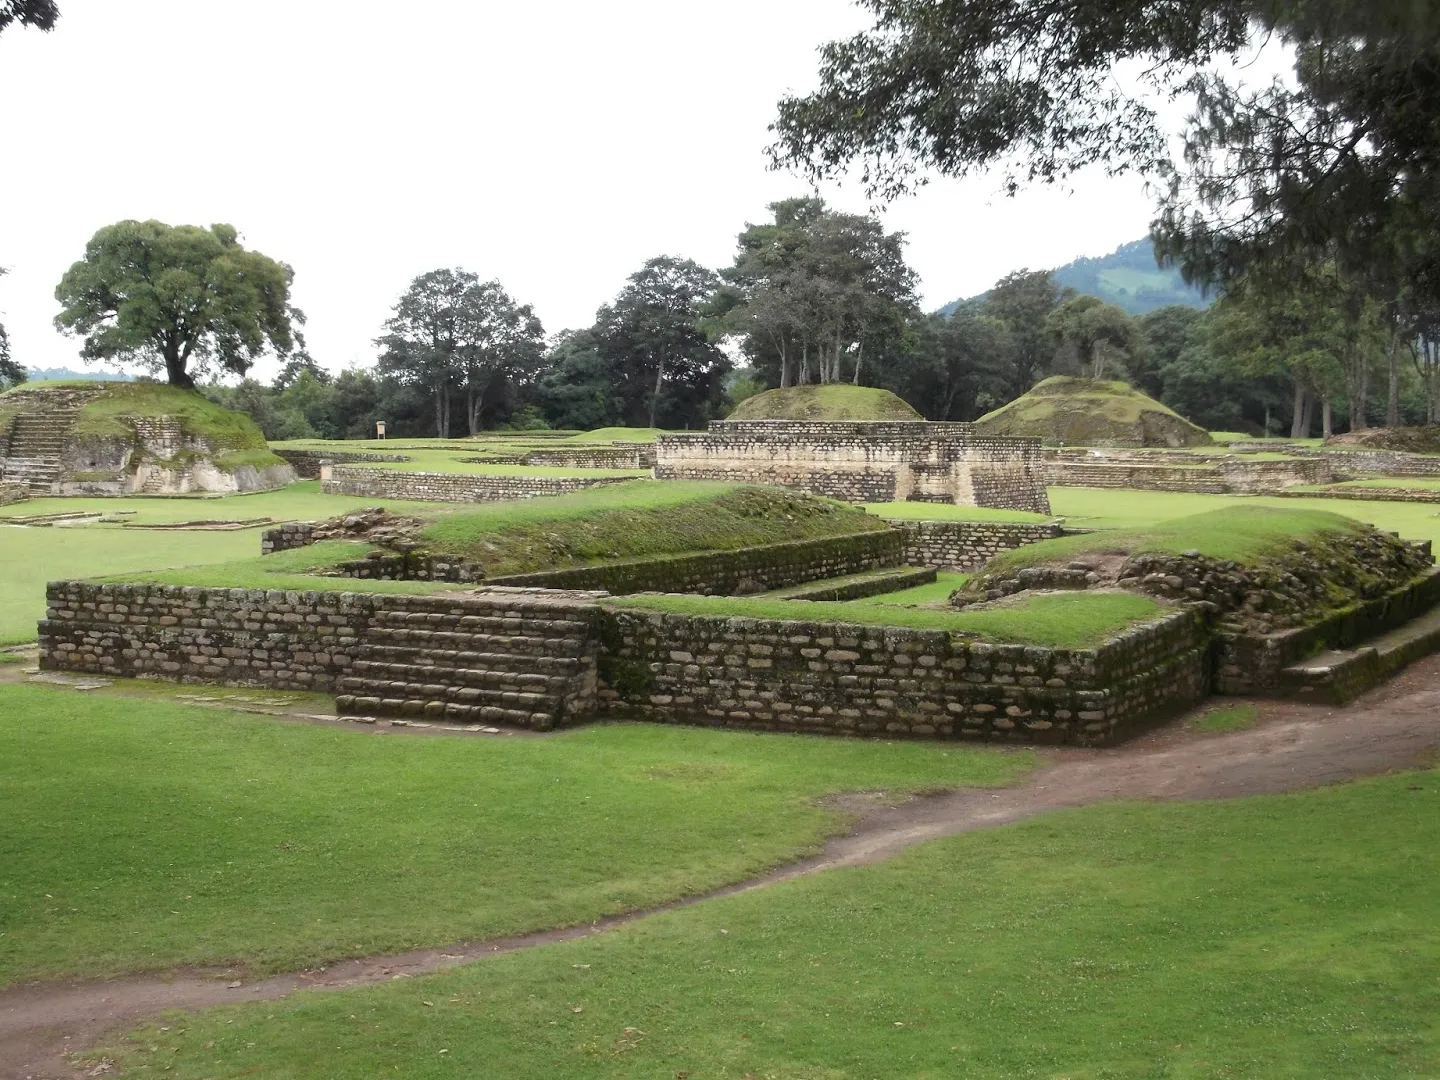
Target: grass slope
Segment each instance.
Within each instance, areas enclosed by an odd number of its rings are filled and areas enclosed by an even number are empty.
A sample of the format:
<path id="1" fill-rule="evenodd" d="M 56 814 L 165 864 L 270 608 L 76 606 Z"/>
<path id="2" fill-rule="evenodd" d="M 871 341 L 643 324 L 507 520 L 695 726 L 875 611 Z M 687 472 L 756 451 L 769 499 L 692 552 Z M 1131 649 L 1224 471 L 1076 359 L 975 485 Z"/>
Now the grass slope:
<path id="1" fill-rule="evenodd" d="M 574 923 L 711 889 L 813 850 L 842 820 L 814 798 L 847 789 L 900 791 L 1009 782 L 1033 764 L 1031 754 L 909 743 L 754 735 L 652 725 L 604 725 L 544 738 L 436 738 L 315 727 L 161 702 L 144 703 L 32 685 L 0 685 L 0 983 L 59 974 L 93 975 L 187 964 L 241 963 L 256 971 L 291 969 L 335 958 Z"/>
<path id="2" fill-rule="evenodd" d="M 601 561 L 701 551 L 729 550 L 760 544 L 835 536 L 886 529 L 886 523 L 857 509 L 833 501 L 771 488 L 745 487 L 720 483 L 635 481 L 563 496 L 489 504 L 445 516 L 425 529 L 423 538 L 437 549 L 458 554 L 484 565 L 492 575 Z"/>
<path id="3" fill-rule="evenodd" d="M 881 421 L 918 421 L 924 418 L 905 401 L 889 391 L 846 384 L 803 385 L 766 391 L 743 400 L 726 419 L 733 420 Z"/>
<path id="4" fill-rule="evenodd" d="M 1039 437 L 1049 442 L 1185 447 L 1211 444 L 1209 433 L 1179 416 L 1172 410 L 1121 381 L 1094 380 L 1069 376 L 1054 376 L 1041 381 L 1027 393 L 976 421 L 976 428 L 986 435 Z"/>
<path id="5" fill-rule="evenodd" d="M 1155 522 L 1138 528 L 1074 535 L 1043 541 L 999 554 L 986 567 L 991 570 L 1051 563 L 1082 552 L 1124 553 L 1197 551 L 1208 557 L 1252 563 L 1284 548 L 1292 541 L 1329 533 L 1351 533 L 1361 528 L 1353 518 L 1336 513 L 1304 507 L 1285 508 L 1252 504 L 1247 502 L 1194 515 Z"/>
<path id="6" fill-rule="evenodd" d="M 881 597 L 852 601 L 801 601 L 752 597 L 714 597 L 668 594 L 640 594 L 609 601 L 619 607 L 686 614 L 904 627 L 947 631 L 992 642 L 1041 645 L 1065 648 L 1087 648 L 1098 644 L 1127 627 L 1162 614 L 1166 610 L 1147 596 L 1125 592 L 1075 592 L 1032 595 L 1010 606 L 974 611 L 950 611 L 880 603 Z M 936 586 L 921 586 L 924 602 L 934 602 Z"/>
<path id="7" fill-rule="evenodd" d="M 1365 1078 L 1399 1080 L 1440 1075 L 1440 891 L 1440 773 L 1394 775 L 1300 794 L 1228 801 L 1098 806 L 926 844 L 884 864 L 823 874 L 677 911 L 600 937 L 503 956 L 427 978 L 215 1010 L 139 1031 L 116 1056 L 127 1069 L 148 1066 L 179 1078 L 313 1080 L 503 1076 L 510 1080 L 657 1078 L 699 1080 L 1154 1080 Z"/>

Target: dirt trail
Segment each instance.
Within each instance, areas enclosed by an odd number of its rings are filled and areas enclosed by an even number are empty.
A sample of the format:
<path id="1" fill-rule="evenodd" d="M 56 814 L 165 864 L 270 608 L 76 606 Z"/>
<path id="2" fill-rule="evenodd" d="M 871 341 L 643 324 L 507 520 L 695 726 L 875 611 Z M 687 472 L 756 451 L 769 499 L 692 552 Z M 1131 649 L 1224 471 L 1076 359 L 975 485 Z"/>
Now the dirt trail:
<path id="1" fill-rule="evenodd" d="M 1176 722 L 1113 750 L 1045 750 L 1047 764 L 1019 786 L 998 791 L 968 790 L 915 800 L 896 806 L 877 806 L 857 796 L 838 800 L 859 818 L 851 832 L 831 840 L 820 856 L 782 867 L 762 877 L 656 909 L 632 913 L 581 926 L 506 939 L 341 962 L 328 967 L 236 985 L 228 972 L 178 971 L 166 975 L 21 985 L 0 992 L 0 1080 L 45 1080 L 82 1075 L 67 1064 L 66 1054 L 97 1044 L 106 1033 L 129 1027 L 164 1010 L 278 998 L 303 988 L 339 988 L 419 975 L 487 956 L 605 932 L 657 913 L 831 869 L 879 861 L 925 840 L 1008 823 L 1051 811 L 1113 800 L 1190 800 L 1288 792 L 1432 762 L 1440 745 L 1440 656 L 1417 664 L 1385 686 L 1344 708 L 1275 702 L 1261 703 L 1261 722 L 1251 730 L 1203 736 Z"/>

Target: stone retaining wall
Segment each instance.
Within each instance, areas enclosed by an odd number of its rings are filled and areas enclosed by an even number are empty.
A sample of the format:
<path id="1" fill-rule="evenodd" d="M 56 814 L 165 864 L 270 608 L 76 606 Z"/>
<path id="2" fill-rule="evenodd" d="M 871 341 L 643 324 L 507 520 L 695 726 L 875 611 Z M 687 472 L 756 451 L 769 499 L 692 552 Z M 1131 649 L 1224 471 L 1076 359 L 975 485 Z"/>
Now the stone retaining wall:
<path id="1" fill-rule="evenodd" d="M 314 542 L 314 524 L 309 522 L 290 522 L 262 532 L 261 537 L 261 555 L 308 546 Z"/>
<path id="2" fill-rule="evenodd" d="M 1169 491 L 1216 494 L 1269 494 L 1288 486 L 1331 483 L 1336 479 L 1331 463 L 1323 460 L 1261 461 L 1240 460 L 1190 466 L 1178 464 L 1142 464 L 1129 461 L 1081 460 L 1068 457 L 1049 461 L 1046 472 L 1049 484 L 1056 486 Z"/>
<path id="3" fill-rule="evenodd" d="M 1236 634 L 1219 631 L 1215 637 L 1215 692 L 1225 694 L 1243 695 L 1272 694 L 1284 689 L 1281 670 L 1324 649 L 1350 648 L 1366 640 L 1396 628 L 1426 612 L 1440 602 L 1440 567 L 1436 567 L 1404 586 L 1376 599 L 1357 604 L 1313 624 L 1269 634 Z"/>
<path id="4" fill-rule="evenodd" d="M 17 481 L 0 481 L 0 506 L 26 501 L 29 497 L 29 489 L 27 484 Z"/>
<path id="5" fill-rule="evenodd" d="M 941 631 L 615 610 L 612 645 L 601 658 L 602 700 L 610 708 L 656 721 L 829 734 L 940 737 L 1101 745 L 1119 740 L 1142 723 L 1194 704 L 1208 692 L 1206 638 L 1199 614 L 1185 609 L 1132 629 L 1094 649 L 1072 650 L 982 643 Z"/>
<path id="6" fill-rule="evenodd" d="M 891 520 L 892 524 L 901 530 L 903 536 L 902 561 L 909 565 L 966 571 L 978 569 L 1000 552 L 1065 535 L 1067 530 L 1055 523 L 1023 523 Z"/>
<path id="7" fill-rule="evenodd" d="M 981 436 L 969 424 L 914 421 L 874 422 L 713 421 L 705 434 L 661 435 L 657 441 L 656 479 L 735 481 L 788 487 L 854 502 L 929 501 L 1049 513 L 1039 440 Z"/>
<path id="8" fill-rule="evenodd" d="M 630 481 L 634 477 L 556 476 L 461 474 L 415 472 L 367 468 L 351 465 L 338 465 L 329 469 L 329 477 L 322 477 L 322 490 L 327 494 L 420 501 L 469 502 L 531 498 L 570 493 L 601 485 Z"/>
<path id="9" fill-rule="evenodd" d="M 278 449 L 271 447 L 273 452 L 292 466 L 297 476 L 303 479 L 319 479 L 321 475 L 321 465 L 326 464 L 381 462 L 405 462 L 413 459 L 401 454 L 372 453 L 330 450 Z"/>
<path id="10" fill-rule="evenodd" d="M 1272 495 L 1294 498 L 1318 498 L 1363 501 L 1383 501 L 1425 503 L 1440 503 L 1440 489 L 1407 488 L 1401 487 L 1330 487 L 1319 491 L 1291 491 L 1271 492 Z"/>
<path id="11" fill-rule="evenodd" d="M 597 446 L 585 448 L 543 449 L 529 451 L 519 459 L 526 465 L 577 468 L 630 469 L 650 469 L 656 464 L 656 449 L 654 443 L 616 443 L 609 446 Z"/>
<path id="12" fill-rule="evenodd" d="M 535 588 L 604 590 L 616 595 L 645 591 L 734 595 L 753 593 L 902 564 L 903 538 L 899 531 L 888 529 L 845 536 L 762 545 L 730 551 L 710 552 L 488 578 L 487 584 Z"/>

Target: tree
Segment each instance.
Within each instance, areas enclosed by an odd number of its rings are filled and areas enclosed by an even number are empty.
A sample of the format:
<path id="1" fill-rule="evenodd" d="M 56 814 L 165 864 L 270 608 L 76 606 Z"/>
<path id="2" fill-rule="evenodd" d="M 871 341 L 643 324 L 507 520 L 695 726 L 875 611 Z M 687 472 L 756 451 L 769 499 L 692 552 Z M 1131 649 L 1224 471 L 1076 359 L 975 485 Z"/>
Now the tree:
<path id="1" fill-rule="evenodd" d="M 1145 339 L 1144 363 L 1132 366 L 1131 373 L 1135 385 L 1152 397 L 1163 401 L 1166 371 L 1178 363 L 1182 354 L 1194 344 L 1198 326 L 1204 321 L 1205 315 L 1201 310 L 1183 305 L 1168 305 L 1147 313 L 1138 319 L 1139 328 Z"/>
<path id="2" fill-rule="evenodd" d="M 861 0 L 877 17 L 872 30 L 823 47 L 818 91 L 780 101 L 772 163 L 802 168 L 814 179 L 836 176 L 858 161 L 869 192 L 890 199 L 922 182 L 927 171 L 956 176 L 1002 164 L 1010 191 L 1029 181 L 1052 181 L 1091 164 L 1155 176 L 1165 191 L 1155 229 L 1163 257 L 1177 259 L 1190 280 L 1223 283 L 1254 272 L 1277 253 L 1285 261 L 1322 252 L 1348 274 L 1385 268 L 1433 299 L 1440 290 L 1440 158 L 1440 6 L 1411 0 L 1273 2 L 1257 0 Z M 1242 91 L 1214 70 L 1216 60 L 1238 57 L 1272 35 L 1295 49 L 1295 79 L 1257 92 Z M 1153 100 L 1193 94 L 1197 105 L 1186 124 L 1182 161 L 1173 163 Z M 1147 97 L 1118 84 L 1112 72 L 1129 60 Z"/>
<path id="3" fill-rule="evenodd" d="M 867 353 L 872 355 L 903 338 L 907 319 L 914 308 L 916 276 L 904 261 L 904 233 L 887 233 L 876 218 L 831 211 L 819 198 L 795 198 L 769 205 L 774 221 L 749 225 L 739 234 L 736 261 L 722 273 L 726 284 L 716 300 L 721 317 L 713 321 L 721 333 L 740 337 L 744 351 L 763 375 L 772 373 L 777 384 L 842 381 L 847 360 L 850 382 L 860 383 Z"/>
<path id="4" fill-rule="evenodd" d="M 994 285 L 983 301 L 985 312 L 1003 323 L 1009 332 L 1012 344 L 1010 376 L 1007 401 L 1028 391 L 1046 372 L 1054 356 L 1055 345 L 1048 328 L 1048 318 L 1060 304 L 1073 296 L 1073 290 L 1063 289 L 1054 282 L 1050 272 L 1021 269 L 1005 276 Z"/>
<path id="5" fill-rule="evenodd" d="M 1047 317 L 1046 328 L 1058 357 L 1066 358 L 1092 379 L 1111 377 L 1127 378 L 1136 359 L 1143 356 L 1144 339 L 1135 320 L 1122 309 L 1092 296 L 1084 295 L 1065 301 Z"/>
<path id="6" fill-rule="evenodd" d="M 59 12 L 54 0 L 0 0 L 0 33 L 13 24 L 31 27 L 44 31 L 51 31 L 59 17 Z"/>
<path id="7" fill-rule="evenodd" d="M 612 303 L 602 307 L 597 314 L 595 334 L 621 383 L 621 395 L 631 403 L 644 402 L 650 428 L 657 426 L 668 383 L 694 394 L 697 390 L 717 404 L 722 390 L 721 377 L 730 369 L 729 361 L 708 339 L 700 327 L 701 306 L 714 292 L 719 282 L 714 272 L 688 259 L 661 256 L 647 260 Z M 633 408 L 628 413 L 632 422 L 638 419 Z M 671 413 L 685 411 L 668 406 Z"/>
<path id="8" fill-rule="evenodd" d="M 436 435 L 449 438 L 452 391 L 463 389 L 466 400 L 465 414 L 470 435 L 480 431 L 480 416 L 486 394 L 498 377 L 513 372 L 529 375 L 537 369 L 543 354 L 543 330 L 529 305 L 517 305 L 496 281 L 481 282 L 476 274 L 460 269 L 438 269 L 417 276 L 398 300 L 385 326 L 389 332 L 375 342 L 383 350 L 377 367 L 382 375 L 426 390 L 433 399 Z"/>
<path id="9" fill-rule="evenodd" d="M 1010 399 L 1007 394 L 1012 363 L 1013 345 L 1008 327 L 979 305 L 963 307 L 950 316 L 934 315 L 913 318 L 903 345 L 879 367 L 877 382 L 906 400 L 931 421 L 969 421 Z"/>
<path id="10" fill-rule="evenodd" d="M 289 304 L 293 269 L 241 246 L 233 226 L 220 224 L 205 228 L 128 220 L 100 229 L 87 244 L 85 255 L 64 274 L 55 294 L 63 309 L 54 321 L 60 331 L 85 338 L 80 356 L 87 362 L 113 360 L 165 372 L 171 385 L 191 390 L 196 375 L 216 369 L 243 376 L 255 360 L 269 350 L 284 358 L 302 341 L 297 330 L 305 316 Z"/>
<path id="11" fill-rule="evenodd" d="M 0 390 L 11 388 L 25 381 L 27 374 L 26 368 L 12 359 L 8 335 L 3 325 L 0 323 Z M 0 267 L 0 277 L 8 272 L 4 267 Z"/>

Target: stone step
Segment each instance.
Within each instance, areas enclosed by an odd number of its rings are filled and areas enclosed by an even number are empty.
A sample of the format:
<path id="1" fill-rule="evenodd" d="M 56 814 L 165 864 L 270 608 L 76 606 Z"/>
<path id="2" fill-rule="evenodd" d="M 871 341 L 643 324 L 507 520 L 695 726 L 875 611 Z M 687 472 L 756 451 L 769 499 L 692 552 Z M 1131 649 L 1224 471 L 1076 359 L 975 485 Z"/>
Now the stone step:
<path id="1" fill-rule="evenodd" d="M 581 637 L 560 637 L 484 632 L 465 632 L 386 627 L 371 627 L 365 633 L 361 643 L 376 646 L 401 646 L 424 649 L 443 649 L 504 655 L 579 657 L 590 651 L 589 643 Z"/>
<path id="2" fill-rule="evenodd" d="M 550 730 L 556 726 L 557 718 L 553 713 L 489 705 L 469 705 L 445 700 L 409 699 L 400 697 L 344 693 L 336 698 L 337 713 L 341 716 L 368 716 L 424 719 L 462 724 L 484 724 L 503 725 L 533 730 Z"/>
<path id="3" fill-rule="evenodd" d="M 453 668 L 507 670 L 550 677 L 567 678 L 580 674 L 587 665 L 587 658 L 576 656 L 533 655 L 401 645 L 379 645 L 362 642 L 356 649 L 355 660 L 385 664 L 427 664 Z"/>
<path id="4" fill-rule="evenodd" d="M 1394 630 L 1375 638 L 1356 648 L 1345 650 L 1328 650 L 1282 669 L 1280 673 L 1282 688 L 1296 698 L 1344 703 L 1415 660 L 1440 650 L 1440 605 Z"/>
<path id="5" fill-rule="evenodd" d="M 565 688 L 565 677 L 556 678 L 548 675 L 514 670 L 504 667 L 471 667 L 418 663 L 391 663 L 357 659 L 352 665 L 350 677 L 373 682 L 406 682 L 438 684 L 454 687 L 473 687 L 506 691 L 518 691 L 548 695 L 562 695 Z"/>
<path id="6" fill-rule="evenodd" d="M 488 705 L 528 712 L 560 712 L 564 696 L 559 692 L 541 692 L 510 690 L 479 686 L 456 685 L 444 678 L 433 681 L 346 676 L 339 681 L 340 695 L 369 696 L 407 700 L 442 701 L 478 707 Z"/>
<path id="7" fill-rule="evenodd" d="M 504 613 L 498 610 L 492 614 L 437 612 L 415 612 L 384 610 L 376 613 L 374 622 L 377 628 L 461 632 L 476 634 L 520 635 L 550 637 L 580 637 L 588 633 L 588 624 L 582 621 L 531 613 Z"/>

